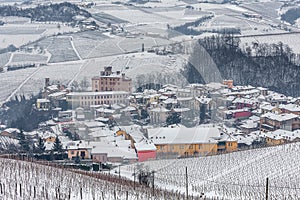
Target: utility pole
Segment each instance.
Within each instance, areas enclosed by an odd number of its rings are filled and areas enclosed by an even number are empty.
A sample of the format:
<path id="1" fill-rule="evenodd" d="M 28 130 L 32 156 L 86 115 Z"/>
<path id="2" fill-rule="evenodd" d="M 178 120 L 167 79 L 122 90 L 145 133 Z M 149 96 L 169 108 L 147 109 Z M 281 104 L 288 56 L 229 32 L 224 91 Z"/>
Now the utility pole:
<path id="1" fill-rule="evenodd" d="M 119 167 L 119 180 L 121 178 L 120 173 L 120 164 Z"/>
<path id="2" fill-rule="evenodd" d="M 188 170 L 186 165 L 186 200 L 188 200 Z"/>
<path id="3" fill-rule="evenodd" d="M 269 178 L 266 178 L 266 200 L 268 200 L 269 184 Z"/>

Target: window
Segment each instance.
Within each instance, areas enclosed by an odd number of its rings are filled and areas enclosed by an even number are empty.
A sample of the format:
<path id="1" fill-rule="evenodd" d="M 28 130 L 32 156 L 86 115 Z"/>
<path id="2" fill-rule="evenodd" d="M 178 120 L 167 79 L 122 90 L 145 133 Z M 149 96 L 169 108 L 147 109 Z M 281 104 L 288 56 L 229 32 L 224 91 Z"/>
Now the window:
<path id="1" fill-rule="evenodd" d="M 190 144 L 189 149 L 193 149 L 193 145 L 191 145 Z"/>
<path id="2" fill-rule="evenodd" d="M 202 149 L 203 147 L 200 143 L 198 146 L 199 149 Z"/>
<path id="3" fill-rule="evenodd" d="M 71 151 L 71 155 L 74 155 L 74 151 Z"/>
<path id="4" fill-rule="evenodd" d="M 184 149 L 184 145 L 180 145 L 180 149 Z"/>

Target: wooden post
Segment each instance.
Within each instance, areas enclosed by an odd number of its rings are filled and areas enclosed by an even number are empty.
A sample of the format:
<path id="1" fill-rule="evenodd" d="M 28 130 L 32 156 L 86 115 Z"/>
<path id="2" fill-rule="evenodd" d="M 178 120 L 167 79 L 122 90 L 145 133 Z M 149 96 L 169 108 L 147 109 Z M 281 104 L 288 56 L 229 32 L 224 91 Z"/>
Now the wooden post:
<path id="1" fill-rule="evenodd" d="M 188 200 L 188 170 L 186 165 L 186 199 Z"/>
<path id="2" fill-rule="evenodd" d="M 68 200 L 69 199 L 70 200 L 71 196 L 71 188 L 69 188 Z"/>
<path id="3" fill-rule="evenodd" d="M 155 191 L 154 180 L 154 173 L 155 173 L 153 169 L 152 174 L 152 189 L 153 191 L 152 190 L 153 194 L 154 197 L 154 191 L 155 193 L 154 189 Z"/>
<path id="4" fill-rule="evenodd" d="M 22 198 L 22 187 L 20 182 L 19 187 L 20 198 L 21 196 Z"/>
<path id="5" fill-rule="evenodd" d="M 135 168 L 134 166 L 134 191 L 135 189 L 135 185 L 136 179 L 136 175 L 135 172 L 136 174 Z"/>
<path id="6" fill-rule="evenodd" d="M 81 186 L 80 191 L 80 198 L 83 199 L 82 188 Z"/>
<path id="7" fill-rule="evenodd" d="M 269 178 L 266 178 L 266 200 L 268 200 L 269 186 Z"/>

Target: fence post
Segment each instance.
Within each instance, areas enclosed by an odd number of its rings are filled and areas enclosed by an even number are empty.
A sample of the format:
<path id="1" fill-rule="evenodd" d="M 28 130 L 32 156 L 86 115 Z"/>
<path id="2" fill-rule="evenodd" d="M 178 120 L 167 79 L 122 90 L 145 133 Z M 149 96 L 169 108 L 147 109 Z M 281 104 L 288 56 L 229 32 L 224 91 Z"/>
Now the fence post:
<path id="1" fill-rule="evenodd" d="M 186 199 L 188 200 L 189 196 L 188 195 L 188 170 L 186 165 L 186 169 L 185 172 L 186 170 L 185 176 L 186 174 Z"/>
<path id="2" fill-rule="evenodd" d="M 269 178 L 266 178 L 266 200 L 268 200 L 269 186 Z"/>

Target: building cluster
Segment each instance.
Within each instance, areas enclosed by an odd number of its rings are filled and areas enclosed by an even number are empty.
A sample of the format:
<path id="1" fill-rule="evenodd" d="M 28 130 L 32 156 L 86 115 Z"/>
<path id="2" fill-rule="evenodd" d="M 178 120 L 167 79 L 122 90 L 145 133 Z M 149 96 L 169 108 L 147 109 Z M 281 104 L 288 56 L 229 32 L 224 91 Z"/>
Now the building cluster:
<path id="1" fill-rule="evenodd" d="M 111 67 L 107 67 L 97 76 L 92 78 L 92 91 L 74 92 L 70 89 L 57 85 L 50 85 L 47 78 L 42 99 L 37 99 L 36 108 L 41 110 L 50 109 L 58 111 L 58 115 L 45 125 L 51 128 L 38 130 L 32 135 L 38 135 L 44 139 L 47 150 L 51 150 L 56 137 L 59 137 L 70 160 L 78 158 L 102 163 L 109 162 L 129 163 L 160 158 L 171 158 L 212 155 L 268 145 L 277 145 L 290 142 L 296 142 L 300 140 L 300 98 L 289 97 L 270 90 L 266 88 L 249 86 L 235 86 L 232 80 L 224 80 L 223 83 L 191 84 L 183 88 L 168 84 L 157 90 L 147 89 L 141 92 L 132 92 L 132 80 L 120 72 L 113 72 Z M 67 133 L 77 137 L 66 137 Z M 10 135 L 4 130 L 1 134 Z"/>

